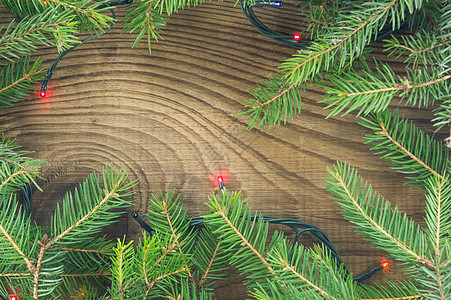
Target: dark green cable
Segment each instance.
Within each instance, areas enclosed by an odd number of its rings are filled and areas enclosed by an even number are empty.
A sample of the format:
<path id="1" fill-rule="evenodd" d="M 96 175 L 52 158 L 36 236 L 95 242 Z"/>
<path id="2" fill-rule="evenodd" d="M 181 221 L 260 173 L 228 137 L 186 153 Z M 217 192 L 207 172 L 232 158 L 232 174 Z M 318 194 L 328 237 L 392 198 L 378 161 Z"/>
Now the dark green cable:
<path id="1" fill-rule="evenodd" d="M 110 26 L 103 31 L 87 38 L 67 49 L 61 52 L 52 64 L 45 76 L 40 90 L 41 94 L 41 98 L 46 96 L 48 82 L 50 81 L 53 75 L 54 70 L 56 69 L 57 65 L 62 58 L 69 53 L 84 43 L 89 41 L 106 33 L 112 29 L 115 23 L 114 20 Z M 102 8 L 109 7 L 113 18 L 115 21 L 116 17 L 114 10 L 112 6 L 121 5 L 127 4 L 133 2 L 133 0 L 121 0 L 117 1 L 110 1 L 103 4 L 97 8 Z"/>

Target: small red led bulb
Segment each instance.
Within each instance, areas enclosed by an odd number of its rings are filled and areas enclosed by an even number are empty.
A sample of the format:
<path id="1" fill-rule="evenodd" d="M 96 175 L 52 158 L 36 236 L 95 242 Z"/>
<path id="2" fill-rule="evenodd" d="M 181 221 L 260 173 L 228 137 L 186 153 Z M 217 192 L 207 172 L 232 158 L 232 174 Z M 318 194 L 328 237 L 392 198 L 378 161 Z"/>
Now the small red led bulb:
<path id="1" fill-rule="evenodd" d="M 19 300 L 19 297 L 15 294 L 17 293 L 11 292 L 12 294 L 9 295 L 9 300 Z"/>
<path id="2" fill-rule="evenodd" d="M 296 33 L 293 35 L 293 39 L 296 41 L 299 41 L 301 38 L 301 34 L 300 33 Z"/>
<path id="3" fill-rule="evenodd" d="M 42 91 L 40 93 L 41 98 L 45 98 L 46 96 L 46 92 Z"/>
<path id="4" fill-rule="evenodd" d="M 389 267 L 389 262 L 387 260 L 383 260 L 381 263 L 382 266 L 384 270 L 388 269 Z"/>
<path id="5" fill-rule="evenodd" d="M 224 180 L 222 176 L 219 176 L 217 177 L 219 189 L 222 191 L 223 191 L 224 187 Z"/>

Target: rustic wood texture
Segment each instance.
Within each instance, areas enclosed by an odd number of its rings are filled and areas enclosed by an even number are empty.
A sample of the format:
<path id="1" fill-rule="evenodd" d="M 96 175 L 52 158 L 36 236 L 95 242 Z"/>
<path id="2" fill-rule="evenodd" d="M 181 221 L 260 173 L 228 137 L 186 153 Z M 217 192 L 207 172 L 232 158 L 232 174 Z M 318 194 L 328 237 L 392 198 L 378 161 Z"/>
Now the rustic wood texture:
<path id="1" fill-rule="evenodd" d="M 151 194 L 175 190 L 180 193 L 191 217 L 207 210 L 204 204 L 214 187 L 210 177 L 224 175 L 228 190 L 241 190 L 253 210 L 277 217 L 297 218 L 320 227 L 328 234 L 350 269 L 357 275 L 375 266 L 385 253 L 375 250 L 348 226 L 328 192 L 323 189 L 327 168 L 337 161 L 346 161 L 358 168 L 362 176 L 403 212 L 423 224 L 424 197 L 420 190 L 404 185 L 402 176 L 388 169 L 388 164 L 375 156 L 363 142 L 368 131 L 358 125 L 354 116 L 324 119 L 328 112 L 316 101 L 322 94 L 321 90 L 309 87 L 303 94 L 302 114 L 279 128 L 246 130 L 247 120 L 240 114 L 244 109 L 244 99 L 249 97 L 248 90 L 276 71 L 279 64 L 296 51 L 259 34 L 243 15 L 239 7 L 229 1 L 206 3 L 171 16 L 161 42 L 154 44 L 150 56 L 144 42 L 131 49 L 135 35 L 121 33 L 123 27 L 120 20 L 110 32 L 79 47 L 60 62 L 49 85 L 49 97 L 43 100 L 36 95 L 0 113 L 0 129 L 8 137 L 13 137 L 27 150 L 34 150 L 33 157 L 47 160 L 48 164 L 43 170 L 42 192 L 34 192 L 32 214 L 40 225 L 49 225 L 49 216 L 66 191 L 71 190 L 90 173 L 110 164 L 125 170 L 131 180 L 139 180 L 133 199 L 136 212 L 145 213 Z M 302 18 L 294 12 L 294 5 L 287 4 L 277 13 L 263 12 L 265 21 L 284 31 L 295 31 Z M 105 232 L 112 237 L 127 235 L 129 239 L 138 239 L 140 228 L 128 214 Z M 222 284 L 218 294 L 219 299 L 244 299 L 245 290 L 237 276 Z M 404 109 L 420 127 L 430 131 L 431 110 Z M 42 48 L 33 56 L 42 58 L 44 67 L 49 67 L 57 54 L 55 49 Z M 395 267 L 374 276 L 376 281 L 399 279 L 400 271 Z M 117 10 L 119 19 L 125 15 L 122 7 Z M 376 44 L 375 49 L 380 52 L 381 48 Z M 402 63 L 392 62 L 402 68 Z"/>

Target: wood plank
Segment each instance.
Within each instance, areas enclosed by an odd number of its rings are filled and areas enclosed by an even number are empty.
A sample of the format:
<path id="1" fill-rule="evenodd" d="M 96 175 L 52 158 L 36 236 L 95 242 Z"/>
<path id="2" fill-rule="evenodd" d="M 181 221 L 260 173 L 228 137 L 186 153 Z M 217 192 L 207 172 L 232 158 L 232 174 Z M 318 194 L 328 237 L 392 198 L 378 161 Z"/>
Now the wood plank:
<path id="1" fill-rule="evenodd" d="M 387 164 L 374 155 L 363 142 L 368 131 L 358 125 L 354 116 L 324 119 L 328 112 L 316 100 L 323 94 L 320 90 L 310 87 L 303 93 L 303 114 L 279 128 L 246 130 L 247 120 L 240 114 L 244 109 L 244 99 L 249 97 L 247 90 L 276 72 L 278 65 L 296 51 L 259 34 L 232 2 L 210 2 L 171 16 L 161 42 L 154 44 L 150 56 L 144 42 L 130 50 L 135 35 L 121 34 L 123 24 L 119 21 L 110 32 L 79 47 L 60 62 L 49 85 L 49 98 L 31 97 L 0 113 L 0 129 L 9 137 L 14 137 L 27 150 L 35 150 L 33 157 L 45 159 L 50 163 L 43 169 L 43 193 L 34 192 L 33 215 L 38 224 L 49 225 L 49 216 L 67 190 L 71 190 L 90 173 L 110 164 L 125 170 L 131 180 L 140 180 L 132 200 L 137 206 L 131 209 L 143 213 L 147 210 L 150 196 L 175 189 L 182 197 L 191 217 L 206 211 L 204 204 L 214 188 L 210 180 L 211 176 L 224 175 L 228 190 L 241 190 L 253 210 L 277 217 L 297 218 L 320 227 L 329 235 L 351 271 L 358 274 L 370 269 L 384 256 L 384 252 L 375 250 L 349 227 L 329 194 L 323 188 L 326 169 L 336 161 L 348 161 L 382 194 L 419 223 L 423 223 L 424 197 L 420 190 L 404 185 L 402 176 L 389 170 Z M 121 221 L 105 231 L 112 237 L 127 235 L 128 239 L 138 239 L 141 230 L 128 213 Z M 297 30 L 292 4 L 282 13 L 266 12 L 265 21 L 273 22 L 277 28 Z M 245 289 L 236 275 L 223 284 L 218 294 L 219 299 L 243 299 Z M 431 110 L 404 109 L 420 126 L 430 131 Z M 41 48 L 33 57 L 41 56 L 45 67 L 49 67 L 57 55 L 55 49 Z M 375 276 L 377 282 L 399 279 L 400 271 L 396 267 Z M 124 16 L 124 8 L 118 8 L 119 18 Z"/>

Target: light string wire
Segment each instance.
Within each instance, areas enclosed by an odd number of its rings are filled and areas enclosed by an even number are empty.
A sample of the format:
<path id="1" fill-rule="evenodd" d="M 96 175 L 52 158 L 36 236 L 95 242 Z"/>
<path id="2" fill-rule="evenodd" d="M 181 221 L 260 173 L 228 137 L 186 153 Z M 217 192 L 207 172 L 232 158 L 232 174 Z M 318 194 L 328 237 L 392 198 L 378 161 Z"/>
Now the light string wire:
<path id="1" fill-rule="evenodd" d="M 260 33 L 277 41 L 284 44 L 297 49 L 305 49 L 310 46 L 314 39 L 303 38 L 299 33 L 295 33 L 295 35 L 287 36 L 289 35 L 281 35 L 270 29 L 260 21 L 253 11 L 253 7 L 262 7 L 269 6 L 278 8 L 283 5 L 283 1 L 262 1 L 250 2 L 247 0 L 240 0 L 240 5 L 243 13 L 249 21 Z M 403 20 L 400 24 L 399 29 L 393 29 L 393 26 L 390 24 L 385 24 L 377 34 L 376 40 L 382 39 L 394 33 L 404 31 L 408 29 L 408 24 L 407 20 Z"/>
<path id="2" fill-rule="evenodd" d="M 91 36 L 87 38 L 67 49 L 61 52 L 52 64 L 45 75 L 44 80 L 41 86 L 40 91 L 40 97 L 45 98 L 47 94 L 47 84 L 51 79 L 56 68 L 60 60 L 66 55 L 84 43 L 89 41 L 106 33 L 112 29 L 115 24 L 116 17 L 113 6 L 124 5 L 133 2 L 133 0 L 120 0 L 118 1 L 110 1 L 98 6 L 98 8 L 102 8 L 109 7 L 112 15 L 113 21 L 108 28 L 103 31 Z"/>
<path id="3" fill-rule="evenodd" d="M 317 226 L 303 222 L 297 219 L 291 218 L 278 218 L 266 215 L 256 215 L 252 214 L 250 217 L 251 221 L 255 221 L 259 218 L 261 218 L 266 222 L 271 224 L 284 225 L 292 229 L 295 234 L 294 242 L 290 251 L 292 259 L 293 250 L 299 243 L 301 235 L 308 232 L 320 243 L 328 250 L 332 258 L 336 260 L 337 268 L 338 270 L 342 266 L 344 270 L 344 278 L 346 279 L 350 273 L 348 268 L 333 245 L 328 235 Z M 352 278 L 355 282 L 359 283 L 371 277 L 376 273 L 384 268 L 384 264 L 388 264 L 388 262 L 381 262 L 371 270 L 357 277 Z M 137 212 L 132 212 L 132 216 L 139 224 L 152 237 L 155 232 L 155 230 L 141 218 Z M 200 228 L 204 227 L 204 218 L 201 216 L 198 217 L 194 217 L 188 220 L 191 227 Z M 224 183 L 222 178 L 218 178 L 219 186 L 221 194 L 224 195 L 225 193 Z"/>
<path id="4" fill-rule="evenodd" d="M 280 1 L 259 1 L 251 3 L 252 2 L 245 3 L 246 0 L 240 0 L 240 6 L 244 14 L 249 21 L 260 33 L 277 41 L 284 44 L 297 49 L 305 49 L 311 44 L 312 40 L 300 37 L 302 38 L 295 40 L 293 36 L 281 35 L 270 29 L 260 21 L 253 11 L 253 7 L 260 7 L 269 6 L 278 8 L 284 4 Z"/>

